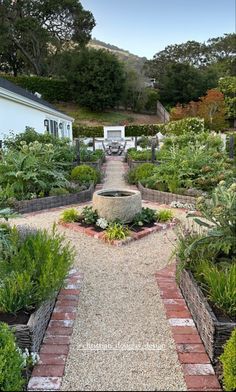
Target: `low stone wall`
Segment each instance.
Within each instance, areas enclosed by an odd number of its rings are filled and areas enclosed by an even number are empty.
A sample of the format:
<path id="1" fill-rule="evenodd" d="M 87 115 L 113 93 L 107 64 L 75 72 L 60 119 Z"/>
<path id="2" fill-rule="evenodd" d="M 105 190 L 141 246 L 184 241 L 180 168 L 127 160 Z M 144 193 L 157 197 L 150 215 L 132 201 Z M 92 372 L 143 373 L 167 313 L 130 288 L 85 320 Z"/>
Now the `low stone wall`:
<path id="1" fill-rule="evenodd" d="M 146 200 L 160 203 L 165 204 L 171 204 L 171 202 L 176 201 L 180 202 L 184 204 L 191 204 L 195 205 L 196 203 L 196 198 L 191 196 L 180 195 L 172 193 L 166 192 L 164 192 L 143 187 L 141 183 L 138 184 L 138 189 L 140 190 L 142 197 L 142 199 Z"/>
<path id="2" fill-rule="evenodd" d="M 11 326 L 17 341 L 18 346 L 22 349 L 27 349 L 33 352 L 38 352 L 42 341 L 55 304 L 56 296 L 53 299 L 46 301 L 31 315 L 27 324 L 26 325 L 20 324 Z"/>
<path id="3" fill-rule="evenodd" d="M 193 276 L 188 270 L 181 270 L 179 285 L 193 318 L 205 347 L 208 354 L 213 363 L 217 363 L 217 359 L 223 351 L 223 346 L 229 338 L 236 325 L 234 322 L 224 322 L 218 321 L 216 317 Z"/>
<path id="4" fill-rule="evenodd" d="M 54 208 L 62 206 L 90 201 L 92 198 L 94 190 L 94 184 L 91 184 L 88 190 L 73 194 L 54 196 L 29 200 L 17 201 L 13 209 L 17 212 L 22 213 L 27 213 L 39 211 L 46 209 Z"/>

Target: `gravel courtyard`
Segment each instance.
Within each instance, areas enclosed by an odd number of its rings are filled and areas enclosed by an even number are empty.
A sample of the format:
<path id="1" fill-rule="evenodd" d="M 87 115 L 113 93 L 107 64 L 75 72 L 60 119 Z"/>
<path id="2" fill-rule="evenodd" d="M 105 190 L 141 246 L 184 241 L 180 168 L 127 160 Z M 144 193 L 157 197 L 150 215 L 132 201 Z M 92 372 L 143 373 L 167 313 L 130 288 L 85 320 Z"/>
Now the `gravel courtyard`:
<path id="1" fill-rule="evenodd" d="M 84 234 L 70 231 L 59 226 L 58 228 L 74 246 L 76 251 L 76 267 L 84 276 L 77 316 L 71 343 L 69 355 L 62 387 L 62 391 L 120 391 L 167 391 L 186 390 L 184 379 L 175 349 L 170 330 L 164 311 L 154 274 L 168 263 L 172 252 L 175 235 L 173 230 L 156 233 L 122 247 L 115 247 L 103 243 L 99 240 L 89 237 Z M 15 220 L 15 224 L 27 224 L 34 227 L 51 229 L 54 222 L 58 220 L 63 208 L 54 211 L 47 211 L 32 215 L 24 216 Z M 109 178 L 113 171 L 109 170 L 104 187 L 109 184 Z M 116 162 L 115 171 L 119 169 Z M 120 166 L 121 176 L 123 170 Z M 122 181 L 120 177 L 119 186 Z"/>

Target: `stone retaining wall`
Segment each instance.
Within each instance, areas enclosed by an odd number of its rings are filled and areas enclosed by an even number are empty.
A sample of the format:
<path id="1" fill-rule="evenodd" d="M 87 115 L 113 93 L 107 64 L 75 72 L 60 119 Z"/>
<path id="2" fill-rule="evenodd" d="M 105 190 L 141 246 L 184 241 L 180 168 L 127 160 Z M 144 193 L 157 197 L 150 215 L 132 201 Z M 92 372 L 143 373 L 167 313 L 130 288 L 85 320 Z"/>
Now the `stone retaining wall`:
<path id="1" fill-rule="evenodd" d="M 27 213 L 39 211 L 46 209 L 54 208 L 66 205 L 74 204 L 89 201 L 91 200 L 93 195 L 94 189 L 94 184 L 91 184 L 88 190 L 82 191 L 78 193 L 57 196 L 53 196 L 41 198 L 36 199 L 28 200 L 17 201 L 14 207 L 14 211 L 21 213 Z"/>
<path id="2" fill-rule="evenodd" d="M 176 201 L 186 204 L 186 203 L 195 205 L 196 203 L 196 198 L 191 196 L 182 195 L 166 192 L 164 192 L 147 188 L 143 187 L 141 183 L 138 184 L 138 189 L 140 190 L 142 197 L 142 199 L 154 202 L 156 202 L 164 204 L 171 204 L 171 202 Z"/>

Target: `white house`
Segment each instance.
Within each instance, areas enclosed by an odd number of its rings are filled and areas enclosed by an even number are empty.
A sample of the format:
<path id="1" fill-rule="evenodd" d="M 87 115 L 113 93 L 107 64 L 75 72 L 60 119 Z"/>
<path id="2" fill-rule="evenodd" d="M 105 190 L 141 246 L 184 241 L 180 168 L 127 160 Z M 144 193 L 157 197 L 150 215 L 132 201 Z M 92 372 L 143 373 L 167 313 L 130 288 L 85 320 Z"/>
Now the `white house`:
<path id="1" fill-rule="evenodd" d="M 58 137 L 67 137 L 73 140 L 72 131 L 72 124 L 74 119 L 71 117 L 58 110 L 52 105 L 39 97 L 39 94 L 34 94 L 0 77 L 0 140 L 2 140 L 12 132 L 15 134 L 23 132 L 27 126 L 35 129 L 39 133 L 43 133 L 48 132 Z"/>

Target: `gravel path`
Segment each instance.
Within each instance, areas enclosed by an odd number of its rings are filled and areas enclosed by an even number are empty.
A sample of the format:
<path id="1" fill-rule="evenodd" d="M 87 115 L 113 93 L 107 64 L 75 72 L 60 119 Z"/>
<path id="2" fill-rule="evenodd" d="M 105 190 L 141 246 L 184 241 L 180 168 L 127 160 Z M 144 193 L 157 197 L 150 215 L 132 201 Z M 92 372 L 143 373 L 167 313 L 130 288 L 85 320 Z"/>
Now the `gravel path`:
<path id="1" fill-rule="evenodd" d="M 122 161 L 124 157 L 112 157 L 112 156 L 107 158 L 107 165 L 105 181 L 104 180 L 103 188 L 127 188 L 127 184 L 125 183 L 123 175 L 124 175 L 124 166 Z"/>
<path id="2" fill-rule="evenodd" d="M 154 274 L 166 265 L 170 257 L 175 234 L 172 230 L 160 233 L 156 233 L 120 248 L 109 246 L 93 238 L 58 227 L 74 245 L 77 253 L 76 266 L 84 275 L 84 280 L 78 310 L 78 314 L 73 333 L 71 346 L 62 387 L 63 391 L 173 391 L 184 391 L 186 387 L 180 365 L 178 361 L 169 326 L 164 314 L 164 309 L 160 297 Z M 26 223 L 30 225 L 49 229 L 58 218 L 64 207 L 56 211 L 46 212 L 24 217 L 16 220 L 17 224 Z M 106 186 L 114 184 L 109 179 L 113 178 L 110 162 L 109 164 Z M 119 165 L 114 160 L 114 171 Z"/>

